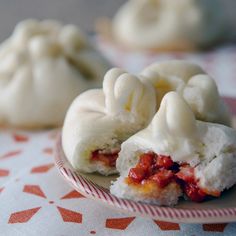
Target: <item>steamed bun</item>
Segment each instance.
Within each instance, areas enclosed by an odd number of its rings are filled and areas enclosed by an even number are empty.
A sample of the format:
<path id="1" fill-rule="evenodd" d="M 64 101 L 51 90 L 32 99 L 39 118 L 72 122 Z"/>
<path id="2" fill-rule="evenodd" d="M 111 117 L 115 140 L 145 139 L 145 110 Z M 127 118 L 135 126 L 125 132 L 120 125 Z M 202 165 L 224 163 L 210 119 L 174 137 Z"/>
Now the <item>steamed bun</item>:
<path id="1" fill-rule="evenodd" d="M 122 143 L 120 152 L 116 164 L 117 168 L 121 175 L 111 187 L 111 193 L 119 197 L 124 198 L 161 205 L 173 205 L 177 203 L 180 196 L 184 193 L 193 201 L 202 201 L 210 196 L 219 197 L 221 192 L 233 186 L 236 182 L 236 130 L 223 125 L 213 123 L 197 121 L 191 109 L 181 95 L 175 92 L 169 92 L 163 98 L 159 110 L 154 116 L 148 127 L 138 132 Z"/>
<path id="2" fill-rule="evenodd" d="M 164 63 L 151 65 L 137 75 L 130 74 L 121 69 L 114 68 L 107 72 L 104 78 L 103 85 L 103 89 L 95 89 L 86 91 L 77 97 L 71 105 L 67 113 L 63 127 L 62 138 L 62 145 L 66 156 L 74 168 L 87 173 L 96 172 L 106 175 L 116 173 L 115 163 L 122 143 L 131 136 L 148 125 L 158 108 L 163 102 L 163 97 L 171 91 L 177 92 L 179 97 L 189 105 L 179 107 L 177 102 L 174 103 L 175 109 L 184 114 L 185 110 L 180 108 L 187 108 L 189 117 L 191 117 L 194 124 L 196 119 L 213 122 L 221 122 L 228 125 L 230 119 L 229 114 L 219 95 L 215 82 L 199 67 L 191 63 L 180 61 L 170 61 Z M 172 125 L 176 122 L 175 129 L 181 129 L 192 125 L 183 119 L 182 124 L 177 116 L 173 118 Z M 156 132 L 160 132 L 162 128 L 166 128 L 164 123 L 163 127 L 159 126 Z"/>
<path id="3" fill-rule="evenodd" d="M 118 68 L 114 68 L 106 73 L 103 83 L 103 89 L 95 89 L 84 92 L 76 98 L 68 110 L 64 124 L 62 134 L 62 143 L 63 149 L 68 159 L 73 167 L 84 172 L 98 172 L 105 175 L 116 173 L 115 162 L 122 142 L 141 129 L 147 126 L 155 113 L 156 109 L 156 102 L 154 89 L 147 83 L 141 81 L 139 77 L 130 74 Z"/>
<path id="4" fill-rule="evenodd" d="M 186 61 L 177 60 L 173 60 L 160 63 L 154 63 L 144 69 L 140 74 L 153 85 L 156 90 L 157 101 L 158 105 L 159 105 L 163 97 L 167 92 L 171 91 L 175 91 L 182 95 L 185 100 L 191 108 L 195 115 L 197 119 L 211 122 L 220 123 L 228 125 L 230 124 L 230 115 L 228 110 L 220 96 L 215 81 L 204 71 L 197 65 L 190 63 Z"/>
<path id="5" fill-rule="evenodd" d="M 62 124 L 67 109 L 74 98 L 80 93 L 90 87 L 98 86 L 101 82 L 105 72 L 109 67 L 108 63 L 101 57 L 89 43 L 87 39 L 80 29 L 73 25 L 63 25 L 58 22 L 50 20 L 41 21 L 31 20 L 26 20 L 17 25 L 11 37 L 4 42 L 0 47 L 0 124 L 9 125 L 20 127 L 34 128 L 52 126 L 58 126 Z"/>
<path id="6" fill-rule="evenodd" d="M 129 0 L 120 8 L 113 19 L 112 28 L 113 35 L 116 40 L 129 48 L 133 48 L 153 50 L 188 50 L 210 46 L 222 40 L 227 33 L 226 28 L 226 20 L 221 1 L 219 0 L 180 0 L 176 1 L 170 0 Z"/>

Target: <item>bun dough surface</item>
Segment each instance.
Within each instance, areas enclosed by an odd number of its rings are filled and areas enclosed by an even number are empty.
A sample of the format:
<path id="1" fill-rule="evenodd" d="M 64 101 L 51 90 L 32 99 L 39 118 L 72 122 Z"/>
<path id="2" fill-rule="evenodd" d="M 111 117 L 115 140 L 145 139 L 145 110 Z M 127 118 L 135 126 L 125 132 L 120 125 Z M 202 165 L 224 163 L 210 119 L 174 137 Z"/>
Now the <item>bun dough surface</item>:
<path id="1" fill-rule="evenodd" d="M 172 91 L 177 91 L 186 101 L 193 111 L 197 119 L 205 121 L 220 123 L 228 125 L 230 124 L 230 117 L 229 112 L 223 101 L 220 97 L 215 81 L 208 75 L 199 66 L 185 61 L 177 60 L 170 61 L 159 63 L 154 63 L 143 70 L 140 74 L 146 79 L 153 85 L 156 90 L 157 98 L 157 102 L 159 105 L 163 97 L 167 92 Z"/>
<path id="2" fill-rule="evenodd" d="M 76 98 L 70 107 L 67 113 L 63 128 L 62 137 L 63 148 L 66 155 L 71 164 L 77 169 L 86 172 L 98 172 L 106 175 L 116 173 L 116 169 L 94 163 L 91 162 L 91 153 L 96 150 L 103 150 L 112 151 L 112 149 L 119 149 L 121 143 L 133 134 L 148 125 L 156 110 L 156 102 L 154 89 L 148 84 L 142 81 L 137 77 L 115 67 L 106 73 L 103 83 L 103 89 L 97 89 L 86 91 Z"/>
<path id="3" fill-rule="evenodd" d="M 113 34 L 115 39 L 122 44 L 130 48 L 162 50 L 189 50 L 201 47 L 206 47 L 221 40 L 226 35 L 226 20 L 221 1 L 219 0 L 180 0 L 176 1 L 170 0 L 128 0 L 118 11 L 113 20 L 112 27 Z"/>
<path id="4" fill-rule="evenodd" d="M 194 167 L 194 173 L 198 181 L 198 186 L 210 192 L 220 192 L 233 186 L 236 181 L 236 131 L 231 128 L 218 124 L 209 123 L 196 120 L 190 108 L 181 96 L 174 92 L 169 92 L 163 99 L 160 107 L 149 126 L 135 134 L 123 143 L 116 164 L 121 176 L 111 187 L 111 192 L 119 197 L 135 199 L 135 189 L 128 191 L 124 191 L 129 188 L 124 180 L 127 177 L 129 170 L 137 164 L 140 154 L 144 153 L 153 152 L 159 155 L 170 156 L 173 161 L 179 164 L 183 163 L 187 163 Z M 169 205 L 176 204 L 180 195 L 176 188 L 171 198 L 170 193 L 166 193 L 164 200 L 154 199 L 150 196 L 139 195 L 139 201 L 154 202 L 162 205 L 169 201 Z"/>
<path id="5" fill-rule="evenodd" d="M 30 20 L 26 20 L 17 25 L 11 37 L 4 42 L 0 47 L 0 123 L 21 127 L 34 128 L 38 128 L 48 126 L 57 126 L 62 124 L 67 109 L 74 98 L 80 93 L 90 87 L 98 86 L 101 82 L 105 72 L 109 67 L 108 63 L 92 48 L 84 34 L 75 25 L 62 25 L 56 21 L 48 20 L 42 21 Z"/>
<path id="6" fill-rule="evenodd" d="M 229 115 L 225 106 L 220 98 L 214 81 L 199 67 L 193 64 L 181 61 L 172 61 L 159 64 L 154 64 L 148 67 L 137 76 L 132 75 L 120 69 L 115 68 L 107 72 L 104 78 L 103 85 L 103 89 L 90 90 L 82 94 L 73 102 L 68 111 L 63 128 L 63 147 L 66 155 L 74 167 L 85 172 L 99 172 L 103 174 L 110 174 L 116 172 L 115 168 L 110 168 L 91 161 L 91 157 L 95 151 L 102 151 L 102 154 L 107 154 L 115 152 L 118 154 L 121 143 L 134 134 L 148 125 L 160 104 L 161 100 L 166 93 L 173 90 L 178 92 L 186 101 L 190 105 L 192 118 L 195 123 L 195 118 L 215 122 L 229 123 Z M 176 109 L 182 109 L 177 106 Z"/>

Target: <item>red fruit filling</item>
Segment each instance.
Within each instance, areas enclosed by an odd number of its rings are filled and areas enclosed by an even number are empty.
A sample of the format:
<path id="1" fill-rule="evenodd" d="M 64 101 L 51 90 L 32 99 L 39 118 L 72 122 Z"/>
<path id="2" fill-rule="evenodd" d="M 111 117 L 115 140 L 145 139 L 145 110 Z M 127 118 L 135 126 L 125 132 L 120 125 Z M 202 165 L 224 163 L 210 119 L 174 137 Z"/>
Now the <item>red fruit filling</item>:
<path id="1" fill-rule="evenodd" d="M 116 150 L 112 152 L 110 152 L 102 150 L 98 149 L 100 150 L 93 151 L 91 155 L 91 161 L 101 162 L 104 165 L 108 167 L 115 167 L 116 165 L 116 161 L 118 157 L 119 150 Z"/>
<path id="2" fill-rule="evenodd" d="M 140 185 L 144 184 L 148 182 L 153 182 L 157 184 L 159 188 L 163 188 L 172 182 L 175 182 L 180 185 L 185 194 L 193 201 L 198 202 L 205 200 L 207 196 L 218 196 L 221 194 L 218 192 L 210 192 L 205 190 L 198 187 L 197 181 L 194 175 L 194 168 L 187 164 L 186 163 L 180 164 L 173 162 L 170 156 L 159 155 L 151 152 L 147 153 L 140 155 L 138 164 L 133 168 L 130 169 L 127 179 L 127 184 Z"/>
<path id="3" fill-rule="evenodd" d="M 161 169 L 163 170 L 159 171 L 150 177 L 151 180 L 155 181 L 158 185 L 159 187 L 163 188 L 169 184 L 173 179 L 174 175 L 172 171 L 171 170 Z"/>

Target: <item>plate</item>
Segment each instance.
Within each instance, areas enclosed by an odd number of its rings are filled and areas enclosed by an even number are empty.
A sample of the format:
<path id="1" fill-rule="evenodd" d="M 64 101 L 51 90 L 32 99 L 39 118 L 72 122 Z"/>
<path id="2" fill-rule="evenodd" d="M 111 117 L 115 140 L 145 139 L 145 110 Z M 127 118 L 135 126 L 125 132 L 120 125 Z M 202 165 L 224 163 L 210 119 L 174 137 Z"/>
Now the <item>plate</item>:
<path id="1" fill-rule="evenodd" d="M 109 192 L 109 187 L 112 181 L 118 177 L 116 176 L 107 177 L 96 174 L 84 174 L 77 171 L 71 166 L 64 154 L 61 144 L 60 134 L 56 141 L 55 156 L 55 163 L 60 173 L 66 181 L 69 184 L 76 190 L 88 198 L 90 198 L 100 202 L 116 210 L 137 216 L 150 217 L 148 218 L 157 219 L 163 221 L 179 223 L 211 223 L 236 222 L 236 186 L 227 191 L 224 192 L 220 198 L 208 200 L 202 203 L 196 203 L 189 201 L 182 200 L 174 207 L 163 207 L 155 205 L 142 203 L 118 198 Z M 228 98 L 225 100 L 229 105 L 232 112 L 236 115 L 236 99 Z"/>

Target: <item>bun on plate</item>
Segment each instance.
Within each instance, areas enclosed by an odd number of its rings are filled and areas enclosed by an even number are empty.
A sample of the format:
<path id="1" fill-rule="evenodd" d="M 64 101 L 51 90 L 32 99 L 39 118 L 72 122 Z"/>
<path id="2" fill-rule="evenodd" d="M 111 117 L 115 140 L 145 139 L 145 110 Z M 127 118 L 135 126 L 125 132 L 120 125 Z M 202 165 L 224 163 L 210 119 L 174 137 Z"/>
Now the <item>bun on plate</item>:
<path id="1" fill-rule="evenodd" d="M 154 90 L 150 84 L 141 81 L 139 77 L 129 74 L 122 69 L 114 68 L 106 73 L 103 83 L 103 89 L 97 89 L 89 90 L 83 93 L 76 98 L 68 110 L 65 120 L 62 133 L 62 143 L 65 154 L 73 167 L 84 172 L 98 172 L 105 175 L 116 173 L 115 163 L 119 152 L 121 143 L 136 132 L 148 125 L 156 111 L 156 100 Z"/>
<path id="2" fill-rule="evenodd" d="M 199 202 L 213 196 L 218 197 L 224 190 L 228 189 L 234 185 L 236 181 L 236 130 L 223 125 L 199 121 L 195 117 L 189 106 L 181 96 L 175 92 L 169 92 L 164 96 L 159 109 L 148 127 L 140 131 L 122 143 L 120 152 L 116 163 L 120 176 L 113 184 L 110 189 L 111 193 L 119 197 L 124 198 L 161 205 L 173 205 L 177 203 L 179 198 L 184 193 L 190 200 Z"/>
<path id="3" fill-rule="evenodd" d="M 182 95 L 185 100 L 191 108 L 195 115 L 197 119 L 212 122 L 225 124 L 230 126 L 230 115 L 228 110 L 220 96 L 215 81 L 199 66 L 195 64 L 185 61 L 175 60 L 168 61 L 159 63 L 154 63 L 144 69 L 141 73 L 145 80 L 147 80 L 152 84 L 156 91 L 157 101 L 158 107 L 162 99 L 165 94 L 170 91 L 175 91 Z"/>
<path id="4" fill-rule="evenodd" d="M 71 105 L 67 113 L 63 128 L 62 137 L 63 148 L 66 155 L 73 167 L 84 172 L 98 172 L 105 175 L 116 173 L 115 163 L 119 153 L 121 144 L 131 136 L 148 125 L 159 107 L 164 95 L 171 91 L 176 91 L 188 105 L 191 110 L 191 115 L 201 120 L 215 122 L 230 123 L 229 114 L 219 95 L 215 82 L 199 67 L 193 64 L 181 61 L 172 61 L 159 64 L 154 64 L 148 67 L 137 76 L 128 73 L 121 69 L 114 68 L 107 72 L 104 78 L 103 85 L 103 89 L 95 89 L 86 91 L 77 97 Z M 181 107 L 177 107 L 174 109 L 181 109 Z"/>

